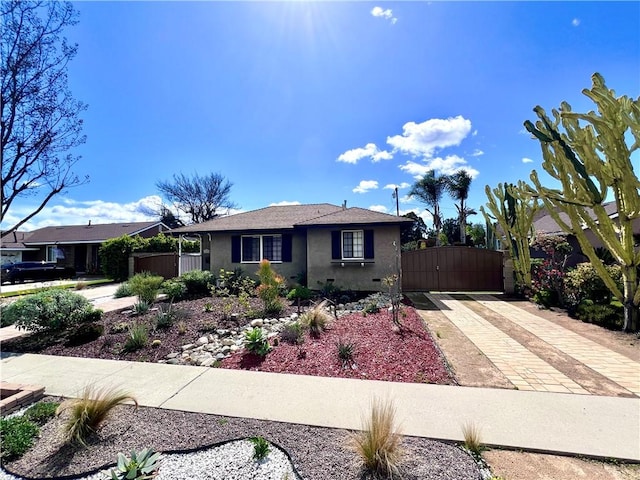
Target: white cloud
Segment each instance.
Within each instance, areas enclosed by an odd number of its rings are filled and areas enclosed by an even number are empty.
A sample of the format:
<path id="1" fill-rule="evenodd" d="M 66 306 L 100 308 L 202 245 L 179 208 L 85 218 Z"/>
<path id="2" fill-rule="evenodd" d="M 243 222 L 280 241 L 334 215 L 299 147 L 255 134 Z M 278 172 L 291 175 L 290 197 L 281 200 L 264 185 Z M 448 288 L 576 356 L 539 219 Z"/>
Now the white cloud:
<path id="1" fill-rule="evenodd" d="M 474 178 L 479 174 L 478 170 L 468 165 L 466 160 L 456 155 L 450 155 L 444 158 L 439 157 L 430 159 L 424 163 L 420 163 L 413 161 L 407 161 L 404 165 L 400 165 L 400 169 L 414 176 L 414 178 L 422 178 L 429 170 L 434 170 L 438 173 L 448 175 L 452 174 L 459 170 L 464 169 Z"/>
<path id="2" fill-rule="evenodd" d="M 374 211 L 382 213 L 388 213 L 388 208 L 382 205 L 373 205 L 368 208 L 368 209 Z"/>
<path id="3" fill-rule="evenodd" d="M 297 205 L 301 205 L 301 202 L 297 201 L 280 201 L 282 202 L 272 203 L 268 205 L 271 206 L 284 206 Z"/>
<path id="4" fill-rule="evenodd" d="M 382 7 L 376 6 L 370 12 L 372 16 L 389 20 L 393 25 L 397 22 L 397 18 L 393 16 L 393 13 L 391 9 L 383 9 Z"/>
<path id="5" fill-rule="evenodd" d="M 580 19 L 576 18 L 574 18 L 571 23 L 572 23 L 572 26 L 576 27 L 580 25 L 581 21 Z"/>
<path id="6" fill-rule="evenodd" d="M 483 151 L 479 149 L 475 149 L 473 153 L 470 155 L 476 157 L 484 155 L 484 153 Z"/>
<path id="7" fill-rule="evenodd" d="M 403 204 L 411 203 L 413 200 L 411 196 L 407 195 L 404 196 L 399 199 L 399 201 L 402 205 Z"/>
<path id="8" fill-rule="evenodd" d="M 471 130 L 471 121 L 460 116 L 446 119 L 431 119 L 419 124 L 412 122 L 407 122 L 403 127 L 403 131 L 402 135 L 396 135 L 392 137 L 387 137 L 387 143 L 394 148 L 394 152 L 397 151 L 415 156 L 431 157 L 436 150 L 459 145 L 464 138 L 468 135 Z"/>
<path id="9" fill-rule="evenodd" d="M 395 190 L 395 188 L 402 189 L 407 188 L 411 185 L 410 184 L 406 182 L 402 182 L 401 184 L 389 184 L 384 186 L 383 189 Z"/>
<path id="10" fill-rule="evenodd" d="M 424 209 L 416 208 L 406 210 L 400 210 L 399 212 L 401 216 L 411 212 L 415 213 L 419 217 L 423 220 L 428 227 L 432 227 L 433 219 L 432 215 Z"/>
<path id="11" fill-rule="evenodd" d="M 384 160 L 389 160 L 393 158 L 392 154 L 387 151 L 381 150 L 373 143 L 369 143 L 363 148 L 356 148 L 345 152 L 338 157 L 337 161 L 346 163 L 357 164 L 359 160 L 369 157 L 374 163 Z"/>
<path id="12" fill-rule="evenodd" d="M 522 163 L 532 163 L 533 161 L 532 159 L 525 157 L 523 158 L 522 159 Z"/>
<path id="13" fill-rule="evenodd" d="M 149 210 L 156 210 L 162 201 L 158 195 L 151 195 L 133 202 L 125 203 L 110 202 L 102 200 L 78 201 L 69 198 L 59 199 L 61 203 L 48 205 L 36 216 L 20 228 L 20 230 L 32 230 L 48 226 L 71 225 L 79 225 L 86 224 L 90 221 L 94 224 L 150 221 L 158 218 L 148 214 Z M 14 208 L 11 216 L 5 218 L 2 226 L 10 226 L 34 209 L 29 205 L 23 205 Z"/>
<path id="14" fill-rule="evenodd" d="M 373 180 L 363 180 L 361 181 L 360 181 L 359 185 L 352 190 L 355 193 L 366 193 L 371 190 L 377 189 L 378 187 L 378 182 Z"/>

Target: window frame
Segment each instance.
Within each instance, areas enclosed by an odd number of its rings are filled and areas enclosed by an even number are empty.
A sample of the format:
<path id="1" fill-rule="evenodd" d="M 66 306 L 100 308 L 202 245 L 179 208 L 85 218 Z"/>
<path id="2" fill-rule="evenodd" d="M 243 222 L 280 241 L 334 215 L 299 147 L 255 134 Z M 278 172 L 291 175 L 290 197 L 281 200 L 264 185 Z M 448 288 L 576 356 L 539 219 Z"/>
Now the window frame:
<path id="1" fill-rule="evenodd" d="M 246 234 L 248 235 L 240 235 L 240 263 L 247 264 L 257 264 L 266 258 L 264 254 L 264 237 L 270 237 L 279 239 L 279 260 L 272 260 L 268 259 L 270 263 L 274 263 L 278 264 L 283 262 L 283 244 L 284 242 L 282 234 L 258 234 L 252 235 Z M 259 239 L 259 249 L 258 256 L 261 257 L 257 260 L 245 260 L 244 255 L 244 238 Z"/>
<path id="2" fill-rule="evenodd" d="M 341 230 L 340 233 L 341 247 L 341 251 L 340 255 L 342 260 L 365 260 L 365 245 L 364 247 L 365 238 L 364 229 L 352 229 L 350 230 Z M 353 233 L 351 234 L 360 233 L 360 246 L 359 244 L 360 252 L 360 256 L 355 256 L 356 252 L 354 247 L 353 236 L 352 241 L 351 249 L 353 252 L 354 256 L 348 257 L 345 256 L 345 233 Z"/>

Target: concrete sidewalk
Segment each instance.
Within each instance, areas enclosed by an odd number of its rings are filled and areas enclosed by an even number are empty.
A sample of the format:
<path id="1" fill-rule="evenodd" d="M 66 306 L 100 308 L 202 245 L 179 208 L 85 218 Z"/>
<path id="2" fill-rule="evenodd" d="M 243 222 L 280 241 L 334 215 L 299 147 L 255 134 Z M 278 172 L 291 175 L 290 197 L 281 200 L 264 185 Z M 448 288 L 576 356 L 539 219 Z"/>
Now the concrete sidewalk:
<path id="1" fill-rule="evenodd" d="M 44 385 L 48 395 L 75 396 L 88 383 L 124 388 L 136 396 L 141 405 L 154 407 L 349 429 L 359 428 L 361 415 L 367 410 L 374 397 L 393 399 L 405 434 L 440 439 L 462 441 L 461 426 L 469 421 L 481 428 L 483 441 L 487 444 L 522 449 L 640 461 L 640 398 L 604 397 L 585 395 L 355 380 L 134 362 L 4 353 L 0 363 L 2 381 Z"/>

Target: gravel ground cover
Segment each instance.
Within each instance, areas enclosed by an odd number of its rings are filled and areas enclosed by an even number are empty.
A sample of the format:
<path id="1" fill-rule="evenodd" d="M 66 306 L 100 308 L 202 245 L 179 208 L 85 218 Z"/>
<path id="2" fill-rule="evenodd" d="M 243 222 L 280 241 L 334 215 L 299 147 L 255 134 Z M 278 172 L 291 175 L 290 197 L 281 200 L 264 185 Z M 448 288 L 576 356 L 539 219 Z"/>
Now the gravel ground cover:
<path id="1" fill-rule="evenodd" d="M 31 478 L 58 478 L 74 475 L 78 478 L 114 465 L 117 453 L 150 447 L 165 453 L 197 449 L 201 452 L 182 456 L 182 461 L 174 456 L 160 469 L 161 479 L 183 479 L 184 468 L 191 468 L 190 479 L 232 479 L 242 480 L 273 478 L 271 468 L 263 465 L 259 469 L 245 453 L 246 447 L 233 445 L 227 451 L 205 448 L 220 443 L 259 435 L 287 451 L 300 478 L 311 480 L 348 480 L 366 478 L 355 455 L 348 447 L 349 431 L 267 421 L 149 408 L 135 409 L 131 406 L 120 406 L 115 409 L 111 417 L 89 442 L 87 448 L 69 446 L 63 442 L 60 432 L 62 418 L 54 418 L 42 428 L 41 436 L 24 457 L 5 466 L 9 472 Z M 404 479 L 463 480 L 478 480 L 481 474 L 478 466 L 468 454 L 455 445 L 416 437 L 403 437 L 404 457 L 402 473 Z M 238 463 L 239 456 L 247 459 Z M 235 469 L 230 471 L 221 465 Z"/>

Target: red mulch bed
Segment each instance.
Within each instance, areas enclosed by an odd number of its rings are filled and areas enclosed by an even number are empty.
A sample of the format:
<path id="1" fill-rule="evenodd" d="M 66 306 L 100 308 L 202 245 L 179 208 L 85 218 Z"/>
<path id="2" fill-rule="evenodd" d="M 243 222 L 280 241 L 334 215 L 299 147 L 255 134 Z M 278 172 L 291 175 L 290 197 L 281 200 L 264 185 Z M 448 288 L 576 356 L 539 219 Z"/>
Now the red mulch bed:
<path id="1" fill-rule="evenodd" d="M 247 352 L 241 352 L 222 361 L 221 367 L 226 368 L 332 377 L 356 378 L 399 382 L 453 384 L 453 380 L 445 366 L 445 361 L 425 328 L 422 320 L 412 307 L 403 307 L 405 316 L 401 318 L 402 327 L 394 332 L 391 314 L 387 311 L 364 315 L 360 313 L 349 314 L 333 321 L 327 330 L 316 338 L 305 333 L 304 343 L 299 346 L 281 342 L 263 359 Z M 337 341 L 355 343 L 354 368 L 350 365 L 343 367 L 336 345 Z M 300 351 L 304 353 L 301 359 Z"/>

